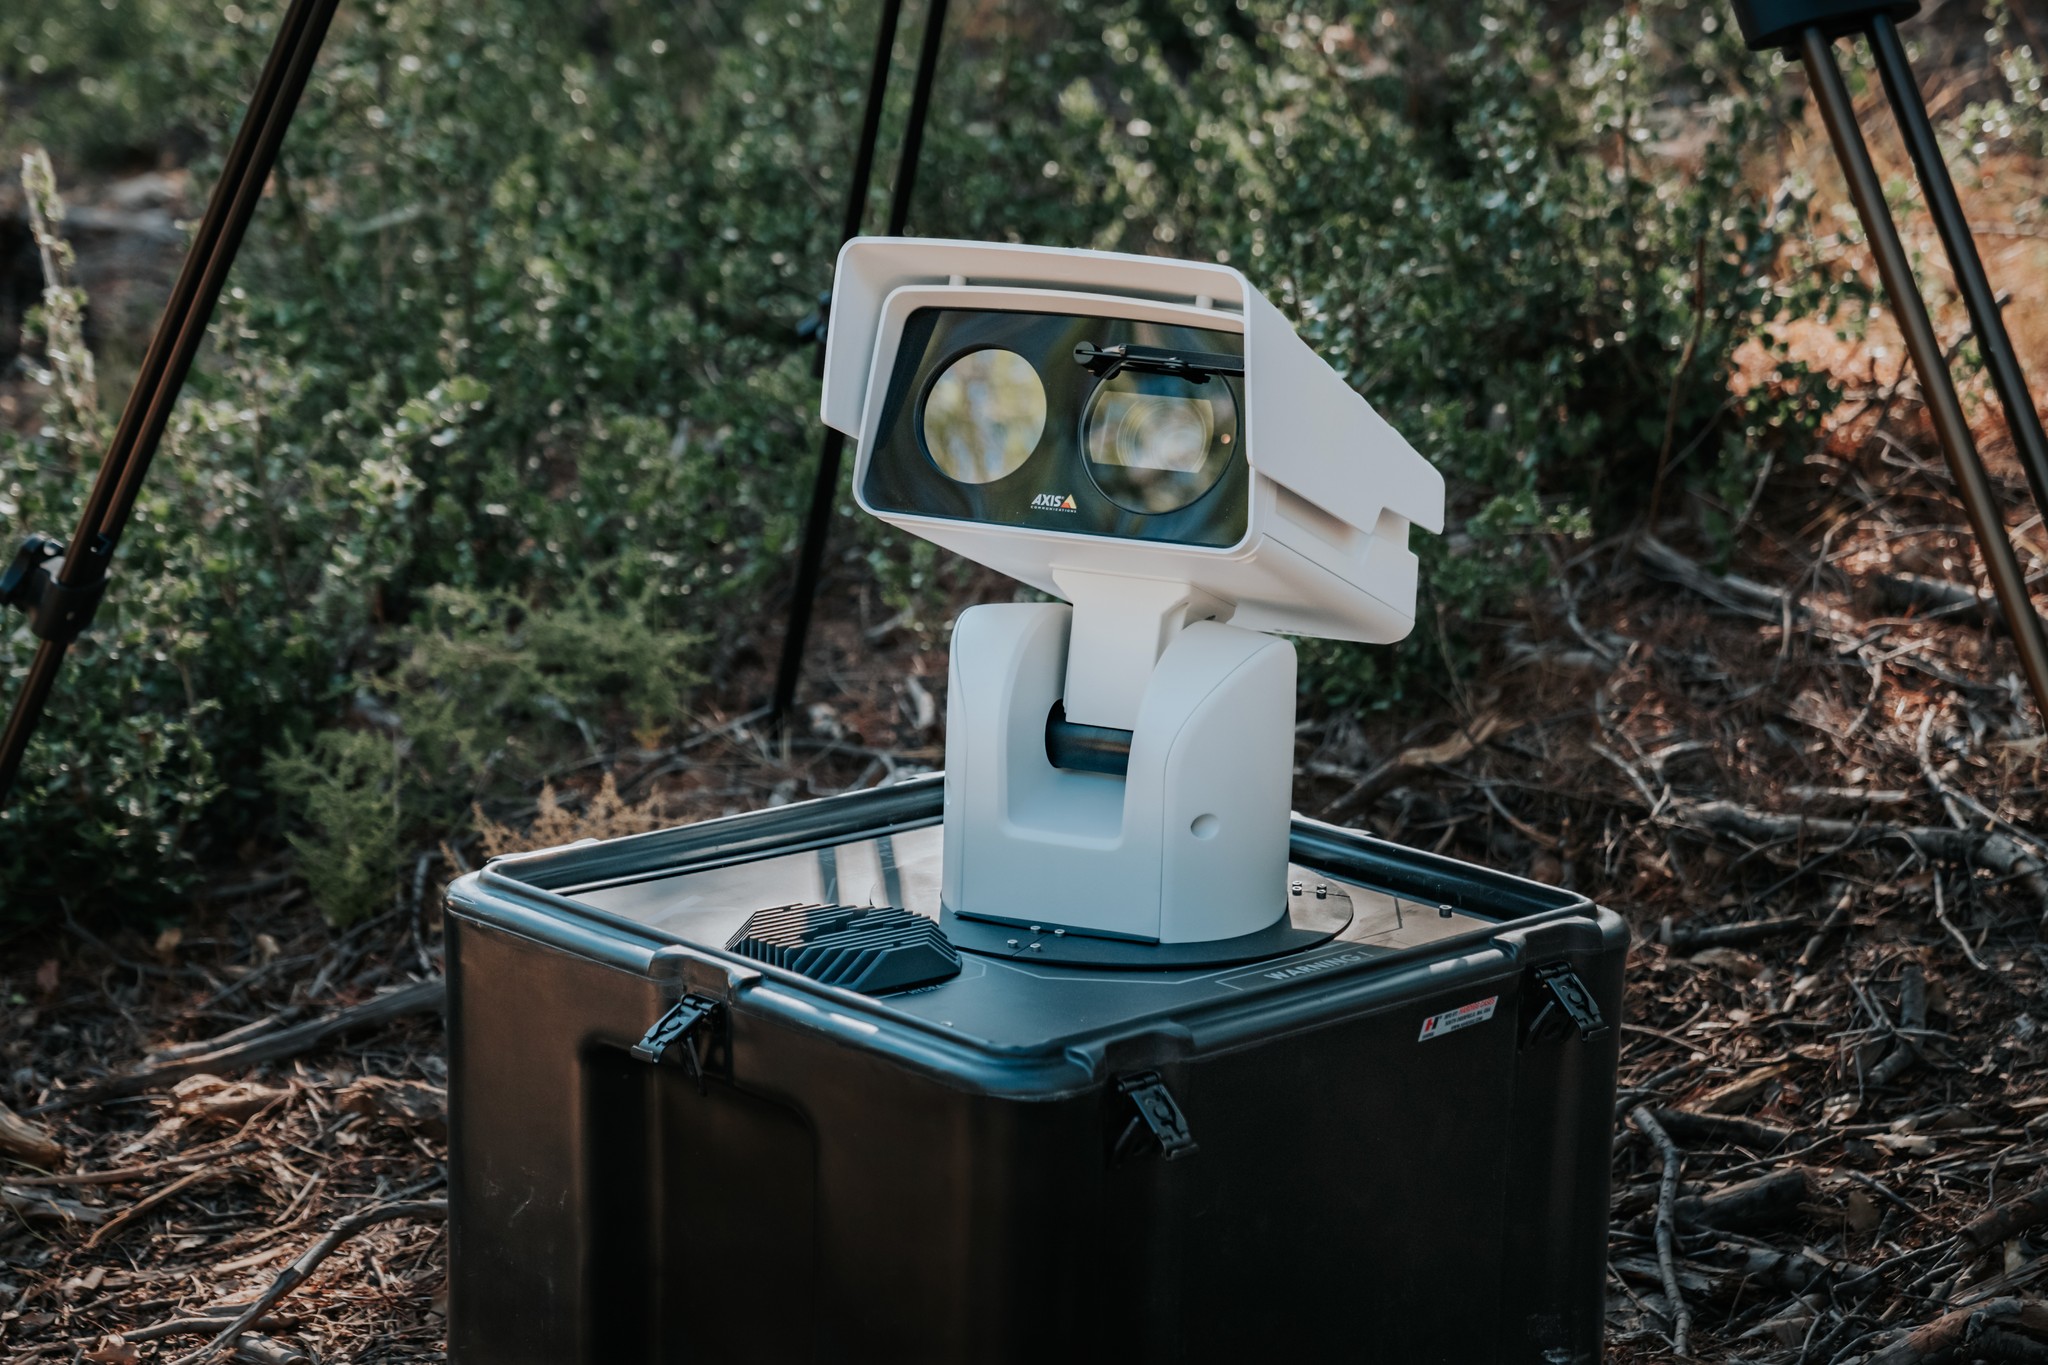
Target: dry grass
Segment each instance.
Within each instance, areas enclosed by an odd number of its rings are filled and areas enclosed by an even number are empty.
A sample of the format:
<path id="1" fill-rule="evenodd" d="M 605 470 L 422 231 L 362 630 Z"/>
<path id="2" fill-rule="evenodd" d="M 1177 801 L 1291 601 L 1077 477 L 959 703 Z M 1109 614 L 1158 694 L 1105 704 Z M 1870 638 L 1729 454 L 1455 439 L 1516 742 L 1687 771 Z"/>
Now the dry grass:
<path id="1" fill-rule="evenodd" d="M 486 859 L 510 853 L 557 846 L 589 839 L 607 839 L 645 832 L 674 822 L 669 813 L 670 799 L 660 791 L 634 804 L 619 794 L 615 774 L 606 771 L 594 792 L 574 808 L 564 805 L 553 782 L 543 783 L 530 824 L 500 823 L 478 807 L 475 811 L 479 849 Z"/>

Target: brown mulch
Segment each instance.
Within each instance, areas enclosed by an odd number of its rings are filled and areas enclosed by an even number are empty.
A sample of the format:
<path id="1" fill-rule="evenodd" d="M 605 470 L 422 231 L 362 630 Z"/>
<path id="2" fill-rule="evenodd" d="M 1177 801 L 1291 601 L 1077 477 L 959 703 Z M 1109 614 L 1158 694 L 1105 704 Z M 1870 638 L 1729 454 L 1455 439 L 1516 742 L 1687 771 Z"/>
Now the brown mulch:
<path id="1" fill-rule="evenodd" d="M 1626 540 L 1556 544 L 1557 584 L 1507 622 L 1425 621 L 1421 628 L 1486 647 L 1487 662 L 1445 695 L 1379 710 L 1305 711 L 1295 799 L 1305 812 L 1592 894 L 1634 926 L 1615 1139 L 1609 1359 L 1685 1359 L 1765 1363 L 2048 1361 L 2048 946 L 2048 843 L 2043 740 L 1995 618 L 1950 484 L 1897 373 L 1850 354 L 1853 418 L 1805 463 L 1777 470 L 1729 538 L 1682 520 Z M 445 1144 L 436 887 L 492 850 L 644 828 L 884 781 L 938 764 L 946 677 L 942 644 L 848 587 L 824 609 L 805 716 L 787 744 L 747 720 L 770 666 L 759 654 L 722 660 L 723 705 L 660 750 L 566 771 L 470 844 L 425 852 L 389 912 L 344 930 L 323 924 L 285 862 L 242 869 L 153 922 L 80 916 L 0 943 L 0 1356 L 10 1361 L 173 1361 L 200 1351 L 253 1310 L 237 1359 L 411 1361 L 443 1354 Z M 1994 423 L 1980 432 L 2012 508 L 2027 500 Z M 2048 567 L 2048 530 L 2014 516 L 2023 566 Z M 272 1304 L 260 1300 L 295 1263 L 308 1277 Z"/>
<path id="2" fill-rule="evenodd" d="M 1616 1129 L 1609 1358 L 1673 1359 L 1682 1299 L 1690 1359 L 1766 1362 L 2036 1360 L 2048 1349 L 2048 1170 L 2044 943 L 2043 748 L 1997 630 L 1972 599 L 1930 617 L 1899 574 L 1969 584 L 1961 519 L 1939 470 L 1853 429 L 1822 459 L 1780 476 L 1727 573 L 1702 541 L 1560 546 L 1561 585 L 1506 631 L 1490 666 L 1427 712 L 1322 714 L 1303 729 L 1297 798 L 1306 811 L 1596 894 L 1635 926 Z M 439 952 L 434 890 L 451 870 L 433 853 L 389 913 L 343 931 L 322 924 L 285 866 L 254 870 L 155 924 L 67 921 L 0 947 L 0 1097 L 58 1145 L 1 1167 L 0 1342 L 14 1361 L 185 1359 L 252 1305 L 268 1359 L 413 1360 L 442 1352 L 443 1065 L 432 999 Z M 791 743 L 772 742 L 739 712 L 709 718 L 674 748 L 569 773 L 492 837 L 552 841 L 704 816 L 888 779 L 937 764 L 944 661 L 935 642 L 841 599 L 819 644 L 813 705 Z M 272 1307 L 255 1302 L 288 1265 L 350 1218 L 364 1225 Z"/>

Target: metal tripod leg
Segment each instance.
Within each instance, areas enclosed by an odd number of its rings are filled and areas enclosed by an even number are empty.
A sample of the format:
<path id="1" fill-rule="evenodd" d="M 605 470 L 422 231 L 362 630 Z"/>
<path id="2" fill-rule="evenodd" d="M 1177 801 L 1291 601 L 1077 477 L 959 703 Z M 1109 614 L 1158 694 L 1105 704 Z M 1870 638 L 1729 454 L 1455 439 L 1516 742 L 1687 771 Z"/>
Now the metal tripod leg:
<path id="1" fill-rule="evenodd" d="M 204 339 L 215 303 L 260 199 L 339 0 L 292 0 L 143 362 L 54 582 L 61 592 L 96 600 L 188 371 Z M 89 609 L 48 630 L 38 622 L 39 646 L 0 740 L 0 807 L 7 800 L 69 644 L 90 617 Z M 21 606 L 30 607 L 34 599 L 25 591 Z"/>
<path id="2" fill-rule="evenodd" d="M 842 432 L 828 428 L 822 438 L 770 711 L 771 723 L 780 727 L 793 703 L 800 678 L 814 603 L 822 572 L 822 560 L 836 503 L 845 442 Z M 921 43 L 918 67 L 892 194 L 887 233 L 894 237 L 903 234 L 912 200 L 947 9 L 947 0 L 931 0 Z M 870 82 L 860 150 L 841 237 L 842 243 L 858 235 L 863 220 L 889 61 L 902 0 L 887 0 Z M 824 331 L 821 325 L 818 337 L 818 368 L 823 373 Z"/>
<path id="3" fill-rule="evenodd" d="M 1873 55 L 1970 316 L 1974 332 L 2004 409 L 2009 430 L 2039 508 L 2048 508 L 2048 440 L 1941 150 L 1897 27 L 1887 15 L 1874 17 L 1869 32 Z"/>
<path id="4" fill-rule="evenodd" d="M 1799 52 L 1916 371 L 1935 428 L 2041 716 L 2048 721 L 2048 638 L 2033 607 L 1998 503 L 1966 419 L 1934 329 L 1888 207 L 1829 38 L 1816 26 L 1801 32 Z"/>

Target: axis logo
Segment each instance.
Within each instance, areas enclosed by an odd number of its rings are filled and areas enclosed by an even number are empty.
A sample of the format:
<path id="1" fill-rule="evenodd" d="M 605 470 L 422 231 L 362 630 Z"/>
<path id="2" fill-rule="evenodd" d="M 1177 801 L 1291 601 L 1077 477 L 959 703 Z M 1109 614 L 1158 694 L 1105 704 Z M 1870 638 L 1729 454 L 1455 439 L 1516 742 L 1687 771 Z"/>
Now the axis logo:
<path id="1" fill-rule="evenodd" d="M 1075 499 L 1070 495 L 1063 495 L 1048 493 L 1042 493 L 1034 497 L 1031 505 L 1033 510 L 1044 510 L 1074 512 L 1078 511 Z"/>

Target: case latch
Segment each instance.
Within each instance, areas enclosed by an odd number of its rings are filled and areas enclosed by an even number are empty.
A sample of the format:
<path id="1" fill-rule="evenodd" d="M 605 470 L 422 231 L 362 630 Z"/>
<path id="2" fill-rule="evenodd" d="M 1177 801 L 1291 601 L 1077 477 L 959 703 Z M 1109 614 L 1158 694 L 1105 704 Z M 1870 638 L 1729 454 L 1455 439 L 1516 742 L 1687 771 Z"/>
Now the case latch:
<path id="1" fill-rule="evenodd" d="M 1112 1148 L 1112 1159 L 1119 1162 L 1148 1150 L 1154 1150 L 1167 1161 L 1198 1151 L 1183 1113 L 1158 1073 L 1147 1071 L 1120 1078 L 1116 1083 L 1117 1093 L 1137 1110 L 1124 1125 Z"/>
<path id="2" fill-rule="evenodd" d="M 705 1091 L 703 1060 L 698 1047 L 698 1031 L 710 1023 L 722 1007 L 721 1002 L 706 996 L 688 993 L 656 1021 L 630 1052 L 635 1058 L 653 1064 L 659 1064 L 680 1045 L 683 1049 L 685 1068 L 697 1083 L 700 1093 Z"/>
<path id="3" fill-rule="evenodd" d="M 1557 1030 L 1565 1019 L 1575 1028 L 1581 1041 L 1590 1042 L 1605 1038 L 1611 1030 L 1592 994 L 1569 962 L 1556 962 L 1536 969 L 1535 976 L 1539 988 L 1544 994 L 1542 1006 L 1529 1025 L 1528 1038 L 1535 1040 Z"/>

